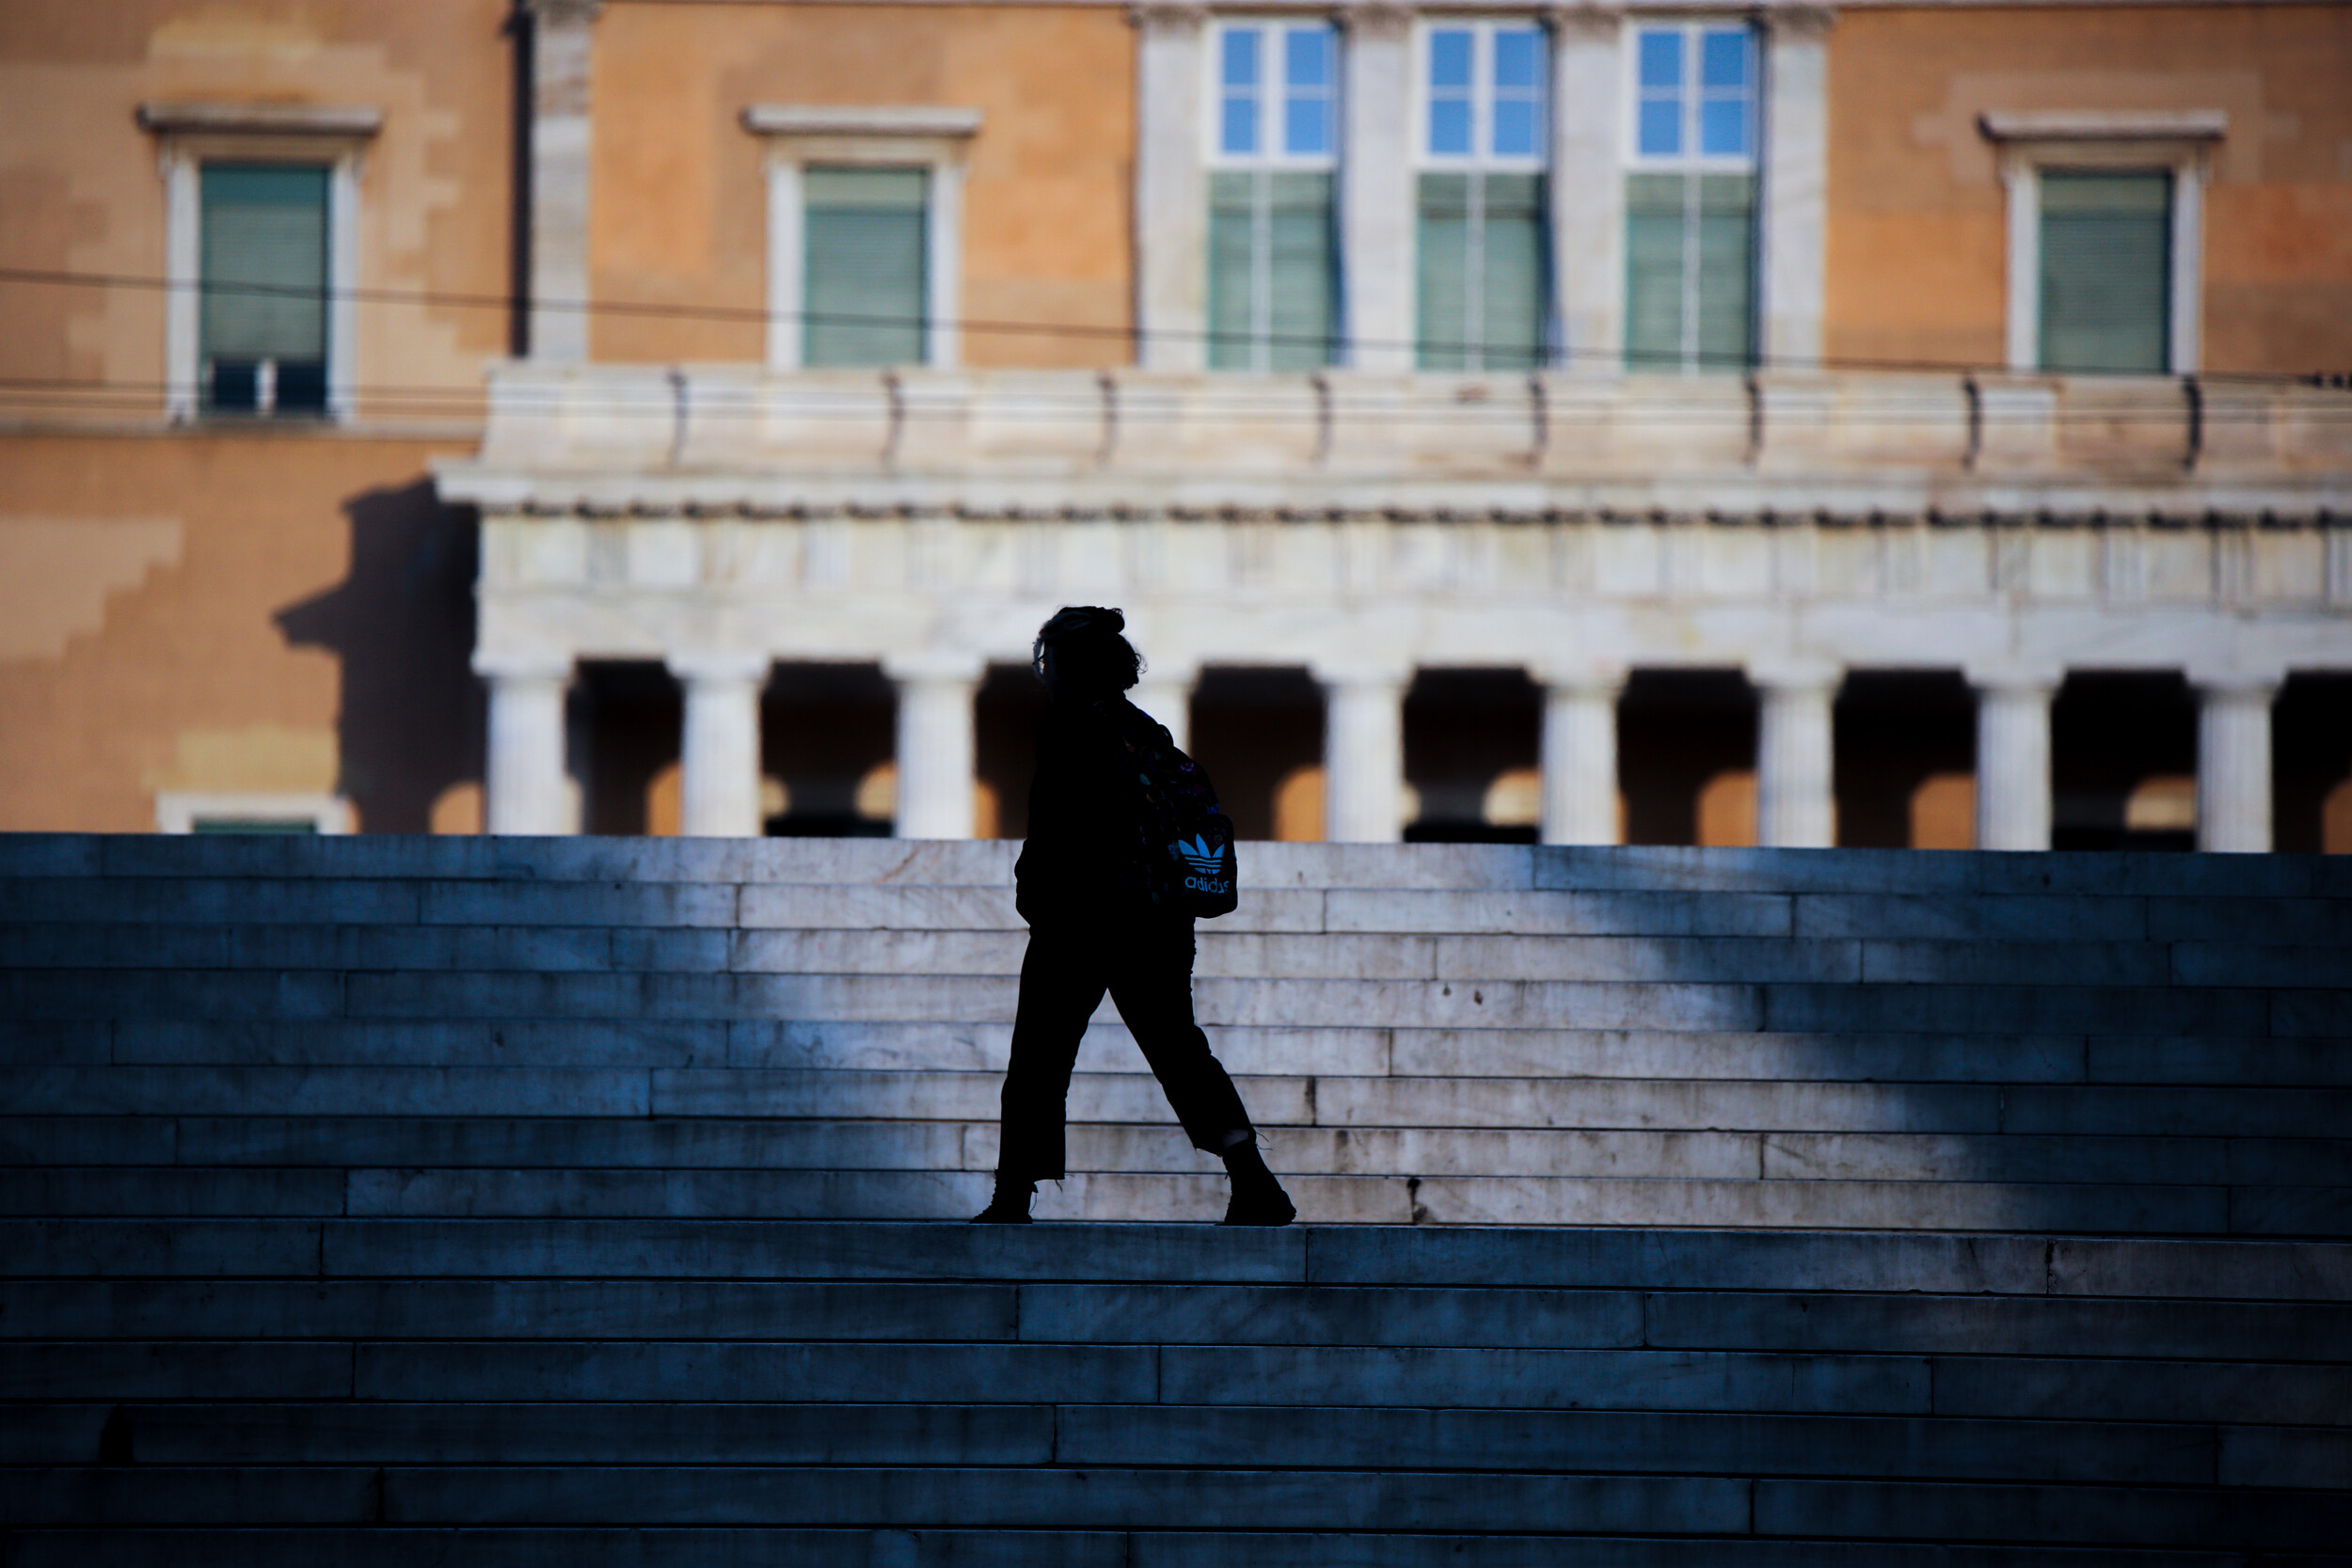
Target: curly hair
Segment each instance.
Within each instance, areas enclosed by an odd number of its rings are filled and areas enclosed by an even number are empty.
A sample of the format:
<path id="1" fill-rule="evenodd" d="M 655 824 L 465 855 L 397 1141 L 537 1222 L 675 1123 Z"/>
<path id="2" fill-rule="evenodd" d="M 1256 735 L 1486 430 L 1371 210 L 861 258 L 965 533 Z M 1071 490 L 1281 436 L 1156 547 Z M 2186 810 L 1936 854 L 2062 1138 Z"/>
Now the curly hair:
<path id="1" fill-rule="evenodd" d="M 1032 647 L 1033 668 L 1041 674 L 1045 653 L 1052 649 L 1058 679 L 1074 691 L 1095 695 L 1123 691 L 1136 685 L 1145 667 L 1142 657 L 1122 634 L 1125 622 L 1121 610 L 1096 606 L 1065 606 L 1041 626 Z"/>

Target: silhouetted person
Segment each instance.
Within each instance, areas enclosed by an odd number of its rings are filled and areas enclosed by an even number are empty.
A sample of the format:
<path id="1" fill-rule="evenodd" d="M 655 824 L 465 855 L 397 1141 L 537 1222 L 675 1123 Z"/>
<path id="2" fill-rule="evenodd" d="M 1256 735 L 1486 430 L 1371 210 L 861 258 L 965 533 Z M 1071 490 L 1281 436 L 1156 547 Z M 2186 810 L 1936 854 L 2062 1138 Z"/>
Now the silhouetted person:
<path id="1" fill-rule="evenodd" d="M 1051 700 L 1040 724 L 1025 844 L 1016 865 L 1016 907 L 1030 927 L 1002 1101 L 1001 1145 L 993 1196 L 976 1223 L 1027 1223 L 1036 1181 L 1064 1176 L 1066 1100 L 1073 1066 L 1088 1022 L 1107 989 L 1195 1147 L 1221 1156 L 1232 1181 L 1227 1225 L 1279 1226 L 1291 1222 L 1296 1211 L 1259 1153 L 1255 1132 L 1234 1087 L 1193 1018 L 1190 984 L 1195 947 L 1191 917 L 1154 908 L 1142 889 L 1141 797 L 1125 763 L 1121 736 L 1144 728 L 1170 747 L 1167 734 L 1122 695 L 1138 680 L 1142 660 L 1122 635 L 1124 615 L 1113 608 L 1063 608 L 1040 629 L 1032 663 Z"/>

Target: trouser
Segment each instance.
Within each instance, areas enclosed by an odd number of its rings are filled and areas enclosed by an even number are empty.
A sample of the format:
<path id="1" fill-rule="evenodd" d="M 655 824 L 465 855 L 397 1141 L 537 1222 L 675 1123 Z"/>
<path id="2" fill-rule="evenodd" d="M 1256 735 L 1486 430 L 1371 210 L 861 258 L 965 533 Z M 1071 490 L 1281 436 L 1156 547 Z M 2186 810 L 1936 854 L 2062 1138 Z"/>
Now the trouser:
<path id="1" fill-rule="evenodd" d="M 1236 1090 L 1193 1018 L 1190 983 L 1195 949 L 1189 919 L 1033 927 L 1023 965 L 1009 1063 L 1001 1096 L 1000 1176 L 1012 1180 L 1056 1180 L 1064 1176 L 1066 1098 L 1076 1053 L 1089 1020 L 1108 991 L 1195 1147 L 1221 1154 L 1234 1133 L 1253 1131 Z"/>

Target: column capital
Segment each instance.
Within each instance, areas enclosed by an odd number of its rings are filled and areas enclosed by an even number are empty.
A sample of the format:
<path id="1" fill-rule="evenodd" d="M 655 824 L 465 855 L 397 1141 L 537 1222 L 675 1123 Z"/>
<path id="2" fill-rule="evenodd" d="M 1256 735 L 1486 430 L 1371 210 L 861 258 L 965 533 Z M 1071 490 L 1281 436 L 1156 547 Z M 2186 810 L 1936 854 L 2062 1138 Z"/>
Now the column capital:
<path id="1" fill-rule="evenodd" d="M 526 8 L 537 23 L 550 26 L 585 26 L 595 24 L 603 9 L 603 0 L 523 0 Z"/>
<path id="2" fill-rule="evenodd" d="M 1846 666 L 1832 660 L 1799 658 L 1775 658 L 1751 661 L 1745 670 L 1750 684 L 1762 691 L 1814 691 L 1834 692 L 1843 679 Z"/>
<path id="3" fill-rule="evenodd" d="M 2186 673 L 2187 684 L 2206 700 L 2270 703 L 2284 683 L 2284 671 L 2280 669 L 2230 670 L 2201 670 L 2192 667 Z"/>
<path id="4" fill-rule="evenodd" d="M 1529 665 L 1529 674 L 1535 684 L 1549 691 L 1554 690 L 1580 693 L 1614 695 L 1622 691 L 1629 678 L 1629 670 L 1623 665 L 1609 661 L 1565 660 L 1558 662 L 1536 662 Z"/>
<path id="5" fill-rule="evenodd" d="M 899 684 L 977 684 L 984 674 L 985 661 L 977 655 L 941 650 L 922 650 L 885 657 L 881 663 L 886 678 Z"/>
<path id="6" fill-rule="evenodd" d="M 663 660 L 671 673 L 684 683 L 764 683 L 773 662 L 766 653 L 726 650 L 690 650 L 670 652 Z"/>
<path id="7" fill-rule="evenodd" d="M 2054 693 L 2063 682 L 2065 671 L 2059 666 L 2018 663 L 1991 663 L 1964 665 L 1963 676 L 1970 688 L 1978 691 Z"/>
<path id="8" fill-rule="evenodd" d="M 1759 21 L 1769 35 L 1776 40 L 1785 39 L 1796 41 L 1818 41 L 1824 39 L 1835 24 L 1836 14 L 1834 8 L 1820 3 L 1772 4 L 1761 11 Z"/>
<path id="9" fill-rule="evenodd" d="M 569 681 L 574 672 L 574 658 L 566 654 L 493 650 L 477 647 L 471 657 L 471 668 L 477 675 L 491 681 Z"/>
<path id="10" fill-rule="evenodd" d="M 1319 686 L 1328 689 L 1391 688 L 1401 689 L 1411 681 L 1413 672 L 1410 666 L 1376 660 L 1332 660 L 1312 662 L 1310 672 Z"/>

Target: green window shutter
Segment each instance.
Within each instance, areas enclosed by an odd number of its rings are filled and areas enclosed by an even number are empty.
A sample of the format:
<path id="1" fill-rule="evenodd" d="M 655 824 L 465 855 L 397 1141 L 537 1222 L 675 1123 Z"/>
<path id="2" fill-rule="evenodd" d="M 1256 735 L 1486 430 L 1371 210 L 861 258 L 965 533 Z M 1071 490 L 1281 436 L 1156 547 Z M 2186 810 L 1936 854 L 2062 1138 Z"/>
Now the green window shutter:
<path id="1" fill-rule="evenodd" d="M 1754 362 L 1755 178 L 1748 174 L 1698 175 L 1696 289 L 1698 315 L 1695 347 L 1699 368 L 1716 370 L 1745 369 Z"/>
<path id="2" fill-rule="evenodd" d="M 1464 371 L 1471 363 L 1468 347 L 1476 336 L 1470 315 L 1470 271 L 1471 263 L 1470 176 L 1454 173 L 1425 173 L 1420 177 L 1417 248 L 1418 363 L 1423 370 Z"/>
<path id="3" fill-rule="evenodd" d="M 1334 270 L 1333 177 L 1325 173 L 1277 173 L 1268 177 L 1269 222 L 1269 362 L 1272 369 L 1288 371 L 1318 369 L 1332 364 L 1336 343 Z"/>
<path id="4" fill-rule="evenodd" d="M 1540 175 L 1431 173 L 1421 176 L 1417 254 L 1419 321 L 1418 363 L 1426 370 L 1532 369 L 1543 360 L 1546 268 Z"/>
<path id="5" fill-rule="evenodd" d="M 310 166 L 208 165 L 200 175 L 200 352 L 205 360 L 261 361 L 320 365 L 326 358 L 326 290 L 327 286 L 327 169 Z"/>
<path id="6" fill-rule="evenodd" d="M 812 167 L 803 174 L 805 255 L 803 362 L 810 366 L 920 365 L 926 357 L 928 172 L 922 169 Z"/>
<path id="7" fill-rule="evenodd" d="M 1532 174 L 1512 175 L 1489 174 L 1483 177 L 1482 285 L 1483 318 L 1476 338 L 1483 345 L 1481 367 L 1490 370 L 1533 370 L 1545 358 L 1546 245 L 1541 177 Z"/>
<path id="8" fill-rule="evenodd" d="M 1253 367 L 1255 248 L 1257 229 L 1256 176 L 1247 172 L 1217 172 L 1211 176 L 1209 241 L 1208 325 L 1211 335 L 1206 360 L 1212 369 L 1248 369 Z"/>
<path id="9" fill-rule="evenodd" d="M 1628 177 L 1626 205 L 1627 261 L 1626 318 L 1626 359 L 1628 370 L 1657 370 L 1679 367 L 1683 358 L 1685 177 L 1679 174 L 1634 174 Z"/>
<path id="10" fill-rule="evenodd" d="M 2044 172 L 2042 176 L 2040 356 L 2042 368 L 2052 371 L 2162 372 L 2169 368 L 2170 176 L 2162 170 L 2108 173 Z"/>
<path id="11" fill-rule="evenodd" d="M 1216 369 L 1312 369 L 1330 364 L 1336 344 L 1332 176 L 1321 172 L 1223 171 L 1211 175 L 1209 239 L 1209 365 Z"/>

